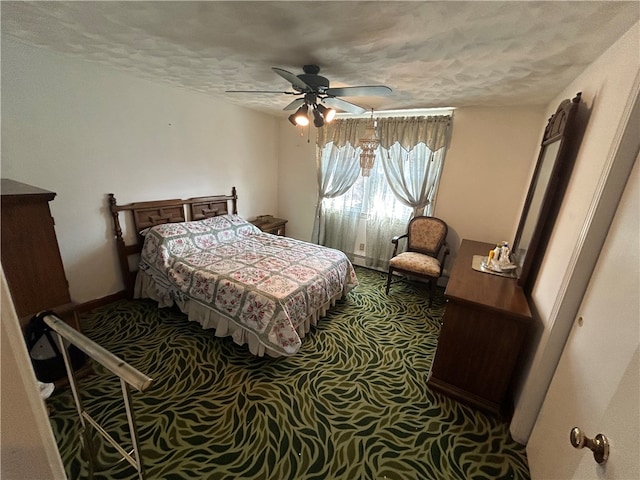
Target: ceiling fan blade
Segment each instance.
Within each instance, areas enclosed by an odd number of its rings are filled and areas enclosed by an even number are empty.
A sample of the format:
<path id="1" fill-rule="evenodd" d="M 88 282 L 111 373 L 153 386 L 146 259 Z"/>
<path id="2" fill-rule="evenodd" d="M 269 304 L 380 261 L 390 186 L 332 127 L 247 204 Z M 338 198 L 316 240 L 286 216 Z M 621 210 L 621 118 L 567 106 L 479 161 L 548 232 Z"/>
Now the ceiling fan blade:
<path id="1" fill-rule="evenodd" d="M 279 75 L 292 84 L 295 89 L 304 92 L 312 92 L 313 88 L 303 81 L 299 79 L 296 75 L 283 69 L 276 67 L 272 67 L 272 70 Z"/>
<path id="2" fill-rule="evenodd" d="M 331 107 L 351 113 L 356 114 L 362 114 L 368 111 L 368 110 L 362 107 L 338 98 L 332 97 L 327 97 L 322 100 L 322 102 Z"/>
<path id="3" fill-rule="evenodd" d="M 296 109 L 305 103 L 305 102 L 304 98 L 299 98 L 294 100 L 289 104 L 282 109 L 285 110 L 292 110 Z"/>
<path id="4" fill-rule="evenodd" d="M 384 96 L 389 95 L 392 91 L 390 87 L 379 85 L 377 86 L 365 86 L 343 87 L 331 88 L 327 89 L 325 93 L 332 96 Z"/>
<path id="5" fill-rule="evenodd" d="M 252 90 L 248 91 L 242 90 L 228 90 L 224 92 L 227 93 L 260 93 L 279 94 L 298 95 L 301 93 L 299 92 L 277 91 L 270 91 Z"/>

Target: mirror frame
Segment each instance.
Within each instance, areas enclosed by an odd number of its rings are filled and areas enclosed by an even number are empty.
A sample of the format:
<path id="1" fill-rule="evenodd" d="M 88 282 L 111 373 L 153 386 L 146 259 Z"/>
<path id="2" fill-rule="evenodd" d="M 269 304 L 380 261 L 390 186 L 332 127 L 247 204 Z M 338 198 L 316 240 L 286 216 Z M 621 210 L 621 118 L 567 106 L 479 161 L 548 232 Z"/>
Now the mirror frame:
<path id="1" fill-rule="evenodd" d="M 546 240 L 543 242 L 543 233 L 553 226 L 558 210 L 552 210 L 552 206 L 560 201 L 569 179 L 571 152 L 572 136 L 574 132 L 574 120 L 581 97 L 581 91 L 571 100 L 567 99 L 561 102 L 556 111 L 549 119 L 542 138 L 540 151 L 519 222 L 512 249 L 514 263 L 518 266 L 518 285 L 529 290 L 546 249 Z M 556 142 L 560 142 L 555 157 L 547 157 L 546 152 Z M 540 199 L 539 208 L 534 211 L 533 199 Z M 524 232 L 531 232 L 528 245 L 523 237 Z M 549 173 L 547 182 L 541 175 L 547 168 Z M 520 243 L 525 243 L 525 247 L 520 247 Z"/>

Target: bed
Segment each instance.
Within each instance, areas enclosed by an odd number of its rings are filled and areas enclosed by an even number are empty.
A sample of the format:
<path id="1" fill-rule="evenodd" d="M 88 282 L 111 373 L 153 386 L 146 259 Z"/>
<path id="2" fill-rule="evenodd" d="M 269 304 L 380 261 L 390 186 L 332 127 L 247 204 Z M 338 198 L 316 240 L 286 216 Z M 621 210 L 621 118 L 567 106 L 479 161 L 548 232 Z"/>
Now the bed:
<path id="1" fill-rule="evenodd" d="M 190 320 L 198 322 L 205 329 L 213 328 L 217 337 L 230 336 L 237 345 L 247 345 L 251 353 L 257 356 L 290 356 L 299 351 L 304 337 L 339 299 L 347 295 L 358 283 L 354 268 L 343 252 L 294 239 L 265 233 L 237 214 L 237 194 L 234 187 L 231 194 L 195 198 L 141 202 L 118 205 L 113 193 L 108 195 L 120 265 L 126 290 L 131 298 L 151 298 L 161 307 L 177 306 Z M 127 237 L 123 234 L 123 223 L 126 231 L 135 231 Z"/>

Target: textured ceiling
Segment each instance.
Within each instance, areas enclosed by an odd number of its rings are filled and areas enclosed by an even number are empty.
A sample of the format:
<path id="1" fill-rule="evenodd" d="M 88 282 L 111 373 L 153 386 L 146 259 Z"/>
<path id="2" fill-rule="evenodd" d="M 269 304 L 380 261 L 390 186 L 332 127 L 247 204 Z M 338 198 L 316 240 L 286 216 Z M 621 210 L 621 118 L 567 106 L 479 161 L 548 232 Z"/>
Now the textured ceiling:
<path id="1" fill-rule="evenodd" d="M 19 41 L 113 67 L 147 79 L 197 91 L 242 106 L 279 115 L 293 97 L 276 94 L 224 93 L 228 90 L 291 90 L 290 85 L 270 69 L 275 66 L 299 74 L 304 64 L 318 64 L 333 87 L 384 84 L 394 89 L 389 97 L 354 97 L 346 99 L 369 109 L 381 110 L 495 105 L 546 104 L 640 18 L 640 2 L 595 1 L 581 2 L 556 1 L 548 2 L 324 2 L 320 1 L 264 2 L 19 2 L 1 1 L 2 34 Z"/>

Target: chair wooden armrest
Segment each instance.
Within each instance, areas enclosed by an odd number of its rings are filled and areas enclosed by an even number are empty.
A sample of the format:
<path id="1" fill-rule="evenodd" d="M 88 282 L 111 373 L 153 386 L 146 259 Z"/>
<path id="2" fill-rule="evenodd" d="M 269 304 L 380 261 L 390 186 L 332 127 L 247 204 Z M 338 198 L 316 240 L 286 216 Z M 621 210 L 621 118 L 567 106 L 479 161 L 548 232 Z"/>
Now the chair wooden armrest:
<path id="1" fill-rule="evenodd" d="M 393 237 L 391 241 L 394 245 L 394 249 L 392 255 L 392 259 L 395 255 L 396 256 L 399 244 L 399 240 L 403 238 L 407 238 L 409 233 L 405 233 L 405 234 L 398 236 Z"/>
<path id="2" fill-rule="evenodd" d="M 391 241 L 393 244 L 397 244 L 400 239 L 405 238 L 409 235 L 406 232 L 405 234 L 393 237 Z"/>

